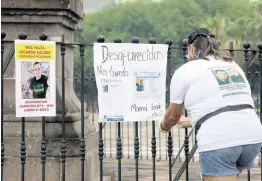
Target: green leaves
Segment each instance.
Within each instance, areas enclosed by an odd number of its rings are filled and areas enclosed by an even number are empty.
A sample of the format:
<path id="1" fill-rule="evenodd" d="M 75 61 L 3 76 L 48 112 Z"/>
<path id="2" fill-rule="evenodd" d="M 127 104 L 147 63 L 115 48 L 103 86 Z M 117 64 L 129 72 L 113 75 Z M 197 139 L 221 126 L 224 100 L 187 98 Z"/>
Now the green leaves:
<path id="1" fill-rule="evenodd" d="M 157 39 L 157 43 L 164 43 L 165 39 L 171 37 L 174 41 L 174 46 L 179 47 L 182 41 L 194 28 L 205 27 L 209 28 L 218 38 L 222 43 L 223 47 L 228 48 L 228 44 L 230 40 L 240 43 L 246 40 L 257 42 L 262 40 L 262 1 L 260 0 L 252 3 L 248 0 L 176 0 L 164 0 L 160 3 L 148 2 L 141 0 L 135 2 L 119 4 L 107 7 L 102 10 L 88 14 L 84 18 L 84 30 L 83 32 L 84 42 L 91 44 L 96 41 L 96 38 L 99 34 L 105 36 L 107 42 L 113 42 L 114 38 L 118 37 L 122 38 L 123 42 L 131 42 L 132 36 L 138 36 L 142 43 L 147 43 L 149 38 L 153 36 Z M 172 69 L 175 69 L 184 62 L 181 51 L 173 51 Z M 93 55 L 92 48 L 87 48 L 85 55 L 86 72 L 92 70 Z M 76 50 L 75 63 L 75 70 L 80 65 L 79 52 Z M 77 74 L 78 71 L 73 71 Z"/>

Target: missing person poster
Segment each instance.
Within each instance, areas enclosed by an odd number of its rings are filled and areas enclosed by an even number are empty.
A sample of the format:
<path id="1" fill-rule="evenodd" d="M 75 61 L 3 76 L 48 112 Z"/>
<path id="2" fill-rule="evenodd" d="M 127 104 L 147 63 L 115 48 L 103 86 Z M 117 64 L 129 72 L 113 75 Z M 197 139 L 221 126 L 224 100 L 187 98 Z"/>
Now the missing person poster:
<path id="1" fill-rule="evenodd" d="M 123 43 L 119 44 L 113 43 L 95 43 L 93 48 L 94 50 L 94 68 L 98 93 L 99 115 L 99 122 L 114 122 L 145 121 L 159 120 L 165 114 L 166 82 L 166 77 L 167 57 L 168 45 L 160 44 L 139 44 Z"/>
<path id="2" fill-rule="evenodd" d="M 16 82 L 16 117 L 31 117 L 52 116 L 56 116 L 56 70 L 55 66 L 56 64 L 55 59 L 56 55 L 55 42 L 53 41 L 46 41 L 24 40 L 15 40 L 15 48 Z"/>

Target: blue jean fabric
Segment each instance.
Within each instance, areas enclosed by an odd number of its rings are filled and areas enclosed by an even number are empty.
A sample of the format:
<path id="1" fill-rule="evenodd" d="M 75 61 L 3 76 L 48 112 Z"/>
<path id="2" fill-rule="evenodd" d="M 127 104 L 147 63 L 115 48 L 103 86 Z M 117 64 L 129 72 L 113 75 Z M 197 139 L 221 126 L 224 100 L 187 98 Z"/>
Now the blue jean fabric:
<path id="1" fill-rule="evenodd" d="M 200 175 L 217 176 L 222 176 L 235 175 L 239 174 L 239 172 L 236 168 L 250 169 L 254 167 L 254 161 L 258 154 L 259 154 L 262 144 L 262 143 L 258 143 L 260 144 L 252 144 L 240 146 L 231 147 L 227 148 L 210 151 L 202 152 L 199 153 L 200 159 Z"/>

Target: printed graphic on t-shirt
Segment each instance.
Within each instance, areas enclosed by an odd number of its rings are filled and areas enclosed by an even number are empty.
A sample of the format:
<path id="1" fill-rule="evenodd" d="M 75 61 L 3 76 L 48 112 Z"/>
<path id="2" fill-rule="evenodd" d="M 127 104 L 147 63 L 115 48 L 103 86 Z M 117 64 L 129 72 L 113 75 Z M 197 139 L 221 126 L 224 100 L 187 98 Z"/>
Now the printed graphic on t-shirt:
<path id="1" fill-rule="evenodd" d="M 49 78 L 45 77 L 47 76 L 41 75 L 41 78 L 37 80 L 36 79 L 35 77 L 32 78 L 30 84 L 30 88 L 33 92 L 33 98 L 46 98 L 46 92 L 48 87 L 47 83 L 47 79 Z"/>
<path id="2" fill-rule="evenodd" d="M 228 67 L 227 68 L 223 67 L 224 68 L 219 68 L 213 69 L 211 70 L 214 75 L 219 86 L 220 91 L 222 91 L 223 95 L 223 97 L 228 96 L 236 95 L 241 94 L 249 94 L 249 90 L 245 80 L 241 74 L 236 68 Z"/>
<path id="3" fill-rule="evenodd" d="M 212 70 L 212 71 L 216 78 L 219 85 L 224 85 L 234 83 L 245 83 L 245 81 L 241 74 L 235 69 L 233 68 L 229 68 L 227 69 L 220 69 Z"/>
<path id="4" fill-rule="evenodd" d="M 39 83 L 37 83 L 37 84 L 33 86 L 33 92 L 38 95 L 41 94 L 43 94 L 45 92 L 44 89 L 44 85 Z"/>

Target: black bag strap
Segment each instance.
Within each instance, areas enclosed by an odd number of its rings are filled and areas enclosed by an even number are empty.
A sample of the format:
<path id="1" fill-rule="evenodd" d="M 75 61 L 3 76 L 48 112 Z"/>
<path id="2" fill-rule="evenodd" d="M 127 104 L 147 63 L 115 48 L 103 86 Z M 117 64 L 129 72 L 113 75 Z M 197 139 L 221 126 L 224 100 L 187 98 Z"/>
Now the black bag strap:
<path id="1" fill-rule="evenodd" d="M 203 123 L 210 118 L 224 112 L 234 111 L 238 111 L 244 109 L 253 109 L 253 107 L 251 105 L 247 104 L 242 104 L 240 105 L 226 106 L 215 111 L 208 114 L 204 116 L 198 120 L 195 126 L 195 136 L 196 136 L 198 131 Z"/>

